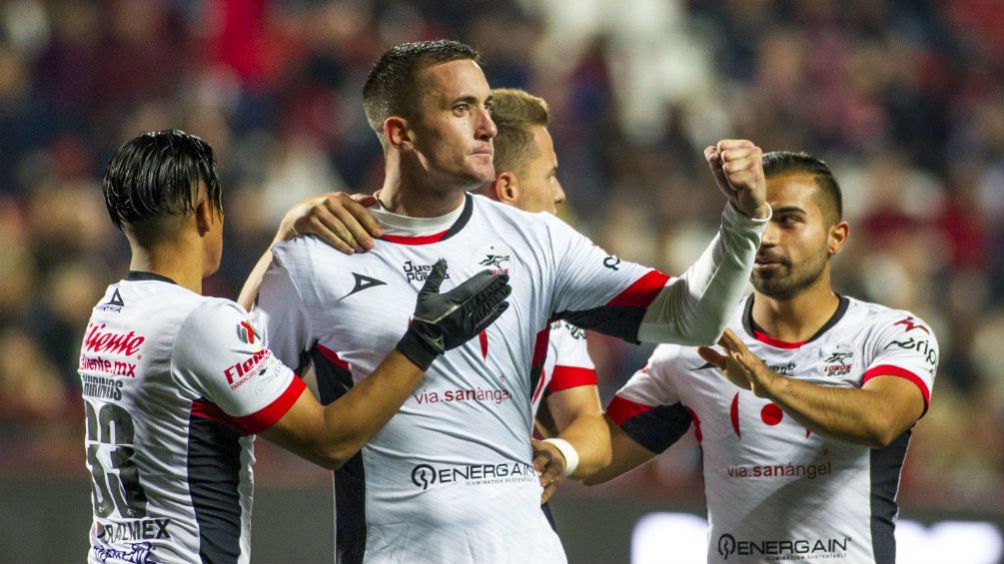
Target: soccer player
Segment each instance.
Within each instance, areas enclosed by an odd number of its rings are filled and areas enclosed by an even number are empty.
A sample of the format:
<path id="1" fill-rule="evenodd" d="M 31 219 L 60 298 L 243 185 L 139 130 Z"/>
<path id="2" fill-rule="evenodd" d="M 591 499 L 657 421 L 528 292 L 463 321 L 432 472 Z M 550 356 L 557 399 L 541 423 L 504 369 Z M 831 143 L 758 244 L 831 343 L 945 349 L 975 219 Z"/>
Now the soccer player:
<path id="1" fill-rule="evenodd" d="M 585 331 L 561 319 L 551 322 L 547 354 L 539 383 L 532 396 L 538 436 L 549 437 L 545 441 L 563 447 L 562 454 L 574 457 L 571 461 L 562 459 L 559 465 L 547 464 L 551 459 L 544 456 L 535 461 L 535 466 L 544 473 L 542 480 L 545 485 L 544 500 L 550 497 L 560 482 L 561 474 L 555 475 L 564 466 L 562 474 L 581 479 L 606 466 L 610 460 L 609 434 L 603 416 L 594 364 L 588 354 Z M 492 90 L 491 114 L 497 128 L 493 159 L 495 178 L 476 192 L 482 195 L 531 213 L 547 212 L 554 215 L 566 196 L 557 175 L 558 163 L 549 129 L 550 111 L 545 100 L 518 89 L 497 88 Z M 539 450 L 542 445 L 533 443 Z"/>
<path id="2" fill-rule="evenodd" d="M 255 433 L 332 470 L 341 466 L 390 419 L 437 357 L 484 330 L 506 308 L 507 278 L 484 271 L 446 293 L 437 293 L 447 274 L 445 262 L 433 264 L 418 296 L 411 323 L 398 342 L 389 344 L 367 380 L 325 408 L 304 390 L 304 383 L 273 356 L 242 308 L 230 300 L 201 297 L 202 279 L 218 269 L 222 251 L 222 192 L 212 148 L 198 137 L 172 130 L 141 135 L 123 145 L 108 164 L 103 183 L 105 201 L 113 223 L 125 233 L 133 253 L 126 278 L 110 286 L 93 311 L 82 345 L 79 369 L 85 406 L 87 467 L 91 476 L 94 517 L 88 562 L 249 562 L 252 444 Z"/>
<path id="3" fill-rule="evenodd" d="M 765 560 L 833 560 L 887 564 L 895 563 L 894 523 L 899 476 L 913 425 L 927 411 L 938 362 L 938 344 L 929 326 L 913 314 L 840 295 L 830 285 L 831 260 L 843 248 L 849 236 L 839 186 L 826 164 L 804 153 L 775 152 L 764 155 L 763 162 L 773 217 L 763 237 L 751 278 L 755 291 L 732 318 L 722 339 L 725 355 L 712 349 L 660 345 L 645 368 L 636 373 L 608 405 L 614 462 L 586 483 L 601 483 L 640 465 L 667 449 L 692 425 L 703 452 L 703 469 L 710 527 L 708 562 L 761 562 Z M 715 374 L 725 369 L 728 379 Z"/>
<path id="4" fill-rule="evenodd" d="M 600 401 L 594 364 L 588 354 L 585 331 L 561 320 L 550 323 L 548 351 L 538 384 L 532 398 L 535 411 L 543 406 L 536 424 L 538 438 L 553 437 L 568 442 L 578 462 L 562 461 L 564 473 L 579 479 L 592 474 L 610 463 L 609 434 Z M 557 158 L 549 131 L 550 112 L 546 101 L 519 89 L 492 89 L 491 115 L 498 131 L 494 141 L 493 163 L 496 177 L 475 192 L 531 213 L 548 212 L 554 215 L 566 196 L 557 176 Z M 280 231 L 286 235 L 308 230 L 326 234 L 331 243 L 344 252 L 364 251 L 374 245 L 371 236 L 380 235 L 379 225 L 365 208 L 376 203 L 375 197 L 358 195 L 353 198 L 341 193 L 332 193 L 308 199 L 294 207 L 284 220 Z M 545 465 L 548 459 L 535 461 L 545 486 L 544 499 L 549 497 L 560 482 L 559 465 Z"/>
<path id="5" fill-rule="evenodd" d="M 364 107 L 385 152 L 385 180 L 373 212 L 384 231 L 370 252 L 345 255 L 312 237 L 274 244 L 258 291 L 255 315 L 279 358 L 292 363 L 313 362 L 322 402 L 330 402 L 361 381 L 407 326 L 409 312 L 401 307 L 428 275 L 433 257 L 446 257 L 452 275 L 462 276 L 486 266 L 511 275 L 511 308 L 482 337 L 447 354 L 431 371 L 435 376 L 417 389 L 385 428 L 352 460 L 335 473 L 336 555 L 340 562 L 565 562 L 562 545 L 539 509 L 541 488 L 531 465 L 535 453 L 530 441 L 534 392 L 539 385 L 552 317 L 628 339 L 711 344 L 717 339 L 744 286 L 770 209 L 765 203 L 760 149 L 747 140 L 722 141 L 705 151 L 718 186 L 728 198 L 721 229 L 701 258 L 678 279 L 609 255 L 550 214 L 530 214 L 467 192 L 495 178 L 492 160 L 496 127 L 490 116 L 491 92 L 472 48 L 451 40 L 396 45 L 373 66 L 364 88 Z M 541 443 L 536 454 L 557 463 L 574 458 L 552 443 Z"/>

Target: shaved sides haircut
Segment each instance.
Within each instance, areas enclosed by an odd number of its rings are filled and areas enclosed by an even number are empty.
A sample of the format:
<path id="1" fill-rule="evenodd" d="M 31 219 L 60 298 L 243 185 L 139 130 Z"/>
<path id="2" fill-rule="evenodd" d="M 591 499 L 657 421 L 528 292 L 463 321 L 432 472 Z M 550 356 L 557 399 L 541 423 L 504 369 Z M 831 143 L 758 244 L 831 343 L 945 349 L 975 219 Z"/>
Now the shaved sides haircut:
<path id="1" fill-rule="evenodd" d="M 767 178 L 786 174 L 801 173 L 809 174 L 813 176 L 818 187 L 820 196 L 819 201 L 820 207 L 831 225 L 842 220 L 842 195 L 841 190 L 828 165 L 823 161 L 803 152 L 776 151 L 765 153 L 762 158 L 763 170 Z"/>
<path id="2" fill-rule="evenodd" d="M 369 124 L 386 150 L 387 141 L 383 133 L 383 124 L 388 117 L 395 116 L 412 118 L 423 91 L 419 78 L 421 71 L 436 64 L 459 60 L 471 60 L 479 64 L 481 55 L 473 48 L 452 39 L 400 44 L 386 51 L 370 69 L 363 91 L 364 110 Z"/>

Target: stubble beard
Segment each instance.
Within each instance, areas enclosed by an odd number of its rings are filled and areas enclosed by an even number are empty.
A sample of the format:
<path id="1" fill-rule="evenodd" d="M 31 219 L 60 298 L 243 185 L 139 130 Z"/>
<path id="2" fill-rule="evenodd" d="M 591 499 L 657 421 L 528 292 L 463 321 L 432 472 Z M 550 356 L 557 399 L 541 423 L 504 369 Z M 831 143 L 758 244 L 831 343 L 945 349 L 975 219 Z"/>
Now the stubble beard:
<path id="1" fill-rule="evenodd" d="M 786 261 L 783 268 L 789 269 L 785 276 L 775 271 L 767 276 L 759 275 L 754 271 L 751 275 L 750 281 L 756 291 L 770 298 L 782 300 L 792 299 L 817 282 L 824 272 L 827 261 L 824 254 L 817 260 L 794 267 Z"/>

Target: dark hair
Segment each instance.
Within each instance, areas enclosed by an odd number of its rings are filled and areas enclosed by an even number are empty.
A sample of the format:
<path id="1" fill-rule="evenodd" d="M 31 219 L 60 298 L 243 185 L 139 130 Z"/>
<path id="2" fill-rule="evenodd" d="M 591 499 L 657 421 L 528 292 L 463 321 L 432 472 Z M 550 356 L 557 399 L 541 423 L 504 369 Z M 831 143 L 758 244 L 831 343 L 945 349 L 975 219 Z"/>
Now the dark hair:
<path id="1" fill-rule="evenodd" d="M 420 42 L 399 44 L 386 51 L 370 69 L 363 91 L 363 99 L 364 109 L 370 126 L 377 134 L 383 144 L 387 143 L 383 136 L 383 123 L 390 116 L 397 115 L 412 117 L 417 93 L 422 92 L 416 80 L 420 71 L 435 64 L 458 60 L 469 59 L 480 63 L 480 57 L 477 51 L 468 45 L 452 40 L 436 40 Z"/>
<path id="2" fill-rule="evenodd" d="M 205 183 L 208 198 L 214 209 L 222 213 L 222 188 L 212 147 L 202 139 L 179 130 L 166 130 L 146 133 L 127 142 L 120 147 L 107 166 L 102 183 L 105 201 L 112 222 L 120 229 L 134 229 L 151 219 L 184 215 L 194 211 L 197 203 L 199 180 Z"/>
<path id="3" fill-rule="evenodd" d="M 842 197 L 841 190 L 828 165 L 823 161 L 803 152 L 774 151 L 763 154 L 762 160 L 763 168 L 766 177 L 790 173 L 803 173 L 812 174 L 822 196 L 821 201 L 823 213 L 832 212 L 832 224 L 842 220 Z"/>
<path id="4" fill-rule="evenodd" d="M 519 173 L 523 171 L 528 161 L 536 155 L 537 148 L 533 140 L 531 126 L 537 125 L 546 127 L 549 122 L 549 109 L 545 100 L 518 89 L 501 88 L 492 90 L 491 115 L 498 129 L 494 142 L 494 166 L 496 174 L 507 171 Z"/>

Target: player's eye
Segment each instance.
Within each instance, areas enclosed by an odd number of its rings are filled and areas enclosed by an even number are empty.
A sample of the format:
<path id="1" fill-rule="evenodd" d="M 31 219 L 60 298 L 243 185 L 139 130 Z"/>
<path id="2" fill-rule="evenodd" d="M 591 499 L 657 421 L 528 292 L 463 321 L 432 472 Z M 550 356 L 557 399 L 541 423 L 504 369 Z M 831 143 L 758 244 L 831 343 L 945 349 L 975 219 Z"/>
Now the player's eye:
<path id="1" fill-rule="evenodd" d="M 466 103 L 460 103 L 453 106 L 452 110 L 455 115 L 460 116 L 464 115 L 470 111 L 470 105 Z"/>

